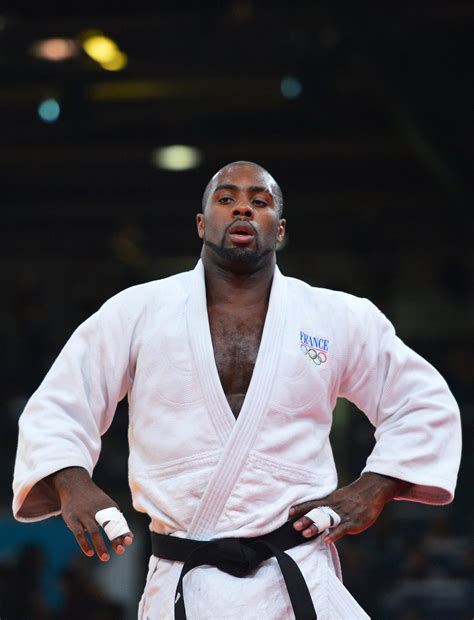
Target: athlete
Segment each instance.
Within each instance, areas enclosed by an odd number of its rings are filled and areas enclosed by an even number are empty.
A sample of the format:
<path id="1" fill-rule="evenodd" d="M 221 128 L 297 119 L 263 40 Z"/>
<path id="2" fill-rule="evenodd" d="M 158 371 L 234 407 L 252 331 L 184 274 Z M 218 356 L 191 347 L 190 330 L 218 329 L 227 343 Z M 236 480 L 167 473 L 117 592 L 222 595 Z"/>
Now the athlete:
<path id="1" fill-rule="evenodd" d="M 109 300 L 74 332 L 21 416 L 14 484 L 13 515 L 24 522 L 61 514 L 85 554 L 109 560 L 101 528 L 105 529 L 115 552 L 122 555 L 134 539 L 116 502 L 94 483 L 91 475 L 100 455 L 101 437 L 111 425 L 118 401 L 129 396 L 129 478 L 134 508 L 149 515 L 153 547 L 145 590 L 139 608 L 139 618 L 240 618 L 253 619 L 365 618 L 369 617 L 343 586 L 334 542 L 347 534 L 358 534 L 374 524 L 387 502 L 397 499 L 444 505 L 453 499 L 461 447 L 459 412 L 455 401 L 439 372 L 397 338 L 391 322 L 368 300 L 321 288 L 282 275 L 276 265 L 276 246 L 284 239 L 283 198 L 279 185 L 265 169 L 251 162 L 233 162 L 215 173 L 205 189 L 201 211 L 197 216 L 197 232 L 203 243 L 200 260 L 192 271 L 126 289 Z M 334 404 L 341 395 L 356 403 L 375 427 L 376 444 L 358 480 L 339 489 L 329 439 Z"/>

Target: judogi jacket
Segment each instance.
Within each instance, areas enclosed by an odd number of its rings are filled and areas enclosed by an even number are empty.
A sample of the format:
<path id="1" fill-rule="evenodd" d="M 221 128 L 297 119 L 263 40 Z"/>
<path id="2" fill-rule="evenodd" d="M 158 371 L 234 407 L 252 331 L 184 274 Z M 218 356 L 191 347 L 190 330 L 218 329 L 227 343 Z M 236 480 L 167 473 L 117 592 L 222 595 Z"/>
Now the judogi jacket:
<path id="1" fill-rule="evenodd" d="M 398 338 L 391 323 L 370 301 L 341 292 L 314 287 L 275 270 L 266 319 L 253 375 L 239 417 L 234 417 L 221 386 L 215 362 L 207 314 L 204 268 L 200 260 L 194 270 L 127 289 L 110 299 L 74 332 L 21 416 L 14 484 L 13 513 L 19 521 L 35 521 L 61 513 L 58 501 L 41 479 L 68 466 L 82 466 L 92 475 L 101 451 L 101 437 L 111 425 L 118 402 L 128 394 L 129 412 L 129 482 L 135 509 L 149 514 L 151 531 L 196 539 L 257 536 L 275 530 L 287 520 L 290 505 L 327 496 L 337 487 L 337 475 L 329 441 L 333 410 L 338 397 L 346 397 L 364 412 L 375 428 L 376 443 L 364 470 L 395 477 L 413 483 L 398 499 L 441 505 L 452 501 L 460 458 L 461 437 L 458 406 L 439 372 Z M 185 577 L 186 592 L 197 592 L 187 602 L 188 618 L 292 618 L 286 592 L 274 561 L 270 558 L 250 578 L 238 579 L 211 567 L 196 568 Z M 318 540 L 290 551 L 306 577 L 319 618 L 367 617 L 338 580 L 339 572 L 334 550 Z M 180 569 L 179 563 L 152 558 L 141 613 L 150 618 L 172 618 L 174 590 Z M 235 343 L 228 341 L 230 355 Z"/>

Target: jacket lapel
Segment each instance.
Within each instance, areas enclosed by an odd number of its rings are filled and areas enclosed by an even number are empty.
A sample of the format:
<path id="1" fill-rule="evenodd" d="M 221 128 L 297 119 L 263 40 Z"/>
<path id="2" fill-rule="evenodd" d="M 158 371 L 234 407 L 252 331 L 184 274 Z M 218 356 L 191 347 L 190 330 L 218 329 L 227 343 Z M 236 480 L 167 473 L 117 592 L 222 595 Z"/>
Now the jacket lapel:
<path id="1" fill-rule="evenodd" d="M 261 341 L 251 381 L 239 415 L 236 421 L 229 406 L 220 381 L 215 361 L 207 313 L 204 268 L 200 260 L 195 270 L 195 282 L 189 298 L 187 315 L 190 340 L 207 407 L 224 450 L 194 516 L 187 535 L 199 539 L 207 539 L 213 536 L 217 522 L 236 483 L 248 454 L 253 446 L 266 411 L 280 358 L 280 350 L 286 318 L 287 302 L 287 282 L 276 266 Z"/>

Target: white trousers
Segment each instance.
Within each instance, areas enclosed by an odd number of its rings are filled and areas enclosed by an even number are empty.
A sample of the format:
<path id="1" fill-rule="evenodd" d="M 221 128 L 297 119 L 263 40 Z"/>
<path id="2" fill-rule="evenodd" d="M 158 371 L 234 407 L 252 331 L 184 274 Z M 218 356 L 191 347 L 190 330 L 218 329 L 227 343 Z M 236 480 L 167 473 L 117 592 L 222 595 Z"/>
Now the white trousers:
<path id="1" fill-rule="evenodd" d="M 277 562 L 273 557 L 259 565 L 254 572 L 243 578 L 234 577 L 214 567 L 205 565 L 192 570 L 184 577 L 183 590 L 188 620 L 294 620 L 294 615 L 283 578 Z M 319 538 L 312 542 L 286 551 L 297 561 L 308 585 L 319 620 L 371 620 L 344 586 L 337 574 L 339 570 L 336 548 L 327 547 Z M 151 556 L 145 588 L 138 610 L 138 620 L 174 620 L 174 600 L 176 587 L 183 563 L 168 561 Z"/>

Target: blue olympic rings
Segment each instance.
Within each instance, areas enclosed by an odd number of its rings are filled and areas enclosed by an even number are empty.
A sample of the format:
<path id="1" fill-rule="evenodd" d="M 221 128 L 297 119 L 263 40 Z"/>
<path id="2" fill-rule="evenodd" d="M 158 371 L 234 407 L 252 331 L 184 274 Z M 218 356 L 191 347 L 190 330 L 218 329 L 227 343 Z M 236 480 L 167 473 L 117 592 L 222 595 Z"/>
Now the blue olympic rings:
<path id="1" fill-rule="evenodd" d="M 306 355 L 312 360 L 315 365 L 319 366 L 327 361 L 327 355 L 323 351 L 319 351 L 303 343 L 300 345 L 302 352 Z"/>

